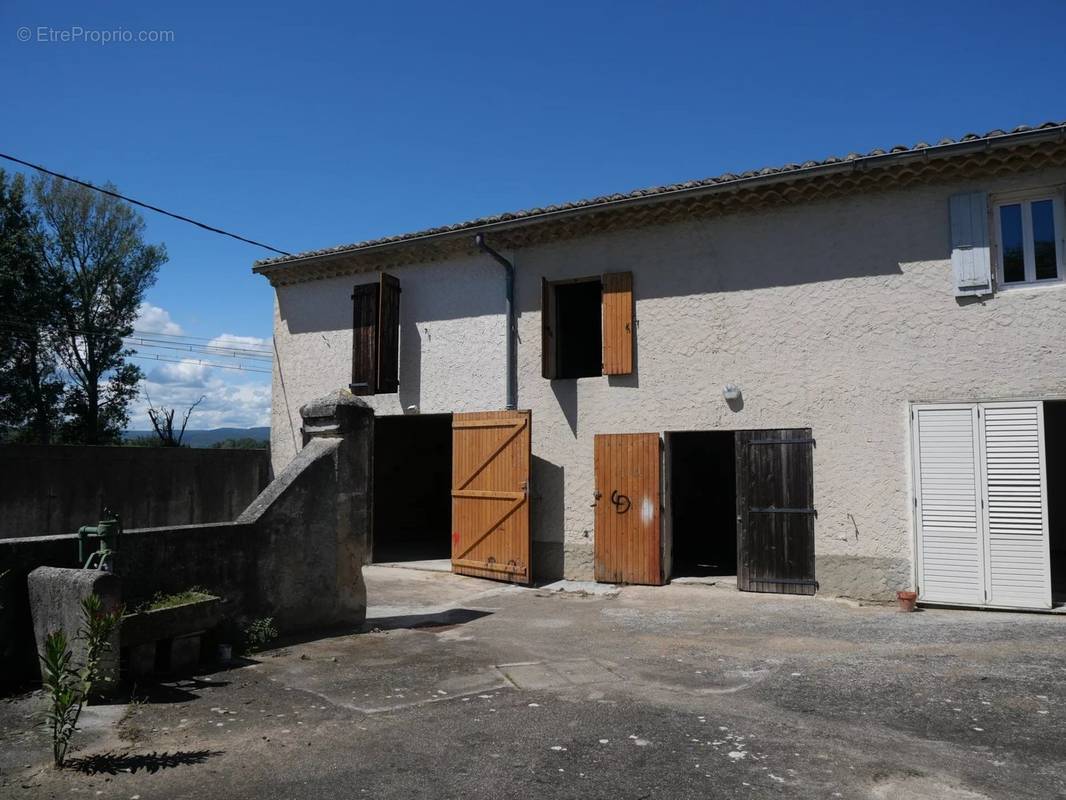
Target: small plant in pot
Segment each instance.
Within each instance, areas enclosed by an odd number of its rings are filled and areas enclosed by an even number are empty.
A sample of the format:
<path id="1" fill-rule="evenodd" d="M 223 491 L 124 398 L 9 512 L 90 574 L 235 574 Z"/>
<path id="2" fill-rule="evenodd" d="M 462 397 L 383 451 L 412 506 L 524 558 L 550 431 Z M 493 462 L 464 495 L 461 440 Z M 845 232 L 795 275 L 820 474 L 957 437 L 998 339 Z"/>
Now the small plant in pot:
<path id="1" fill-rule="evenodd" d="M 908 590 L 897 591 L 898 610 L 901 612 L 914 612 L 918 595 L 916 591 Z"/>

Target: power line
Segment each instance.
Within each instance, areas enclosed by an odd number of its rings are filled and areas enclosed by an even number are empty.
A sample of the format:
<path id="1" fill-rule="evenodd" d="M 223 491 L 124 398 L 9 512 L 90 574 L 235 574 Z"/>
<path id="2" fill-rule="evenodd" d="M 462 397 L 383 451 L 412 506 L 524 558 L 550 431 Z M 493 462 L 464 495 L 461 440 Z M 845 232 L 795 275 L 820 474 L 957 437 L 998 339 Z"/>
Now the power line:
<path id="1" fill-rule="evenodd" d="M 187 337 L 175 335 L 158 334 L 153 332 L 139 332 L 134 330 L 131 334 L 119 337 L 125 340 L 137 340 L 147 346 L 154 344 L 182 346 L 176 349 L 197 349 L 204 352 L 221 351 L 246 354 L 247 358 L 272 358 L 272 352 L 268 344 L 238 343 L 231 345 L 210 343 L 220 339 L 224 341 L 226 337 Z M 41 326 L 24 319 L 0 316 L 0 329 L 17 330 L 38 330 Z M 48 330 L 66 334 L 89 335 L 119 335 L 115 330 L 97 329 L 85 329 L 51 326 L 44 326 Z M 186 338 L 200 340 L 191 342 L 181 341 Z M 173 337 L 168 339 L 156 339 L 156 337 L 168 336 Z"/>
<path id="2" fill-rule="evenodd" d="M 183 334 L 172 334 L 155 331 L 149 331 L 133 329 L 132 334 L 134 335 L 156 337 L 181 340 L 197 340 L 209 343 L 220 340 L 234 340 L 246 338 L 256 338 L 254 337 L 243 337 L 233 334 L 225 334 L 214 337 L 202 337 Z M 265 342 L 260 343 L 248 342 L 237 342 L 241 348 L 261 348 L 265 351 L 270 352 L 270 345 Z"/>
<path id="3" fill-rule="evenodd" d="M 252 360 L 271 361 L 273 357 L 263 351 L 244 351 L 238 348 L 233 348 L 174 342 L 161 342 L 144 339 L 140 337 L 131 336 L 122 338 L 124 342 L 133 344 L 139 347 L 192 352 L 236 358 L 242 358 Z"/>
<path id="4" fill-rule="evenodd" d="M 209 362 L 193 359 L 185 359 L 171 358 L 164 356 L 153 354 L 146 355 L 136 355 L 130 356 L 131 359 L 164 361 L 173 363 L 184 364 L 191 363 L 200 366 L 235 370 L 254 373 L 267 374 L 272 374 L 271 370 L 260 369 L 251 367 L 246 367 L 239 365 L 228 365 Z"/>
<path id="5" fill-rule="evenodd" d="M 185 352 L 195 355 L 225 358 L 237 361 L 245 361 L 263 363 L 272 363 L 271 357 L 245 355 L 223 351 L 203 349 L 196 349 L 189 347 L 179 347 L 163 345 L 142 344 L 125 340 L 124 343 L 132 345 L 134 350 L 139 353 L 142 349 Z"/>
<path id="6" fill-rule="evenodd" d="M 38 171 L 90 189 L 101 193 L 193 225 L 205 230 L 227 236 L 240 241 L 286 256 L 292 254 L 265 244 L 203 223 L 190 218 L 149 204 L 62 174 L 32 163 L 0 152 L 0 158 L 34 169 Z"/>
<path id="7" fill-rule="evenodd" d="M 134 345 L 138 348 L 133 355 L 127 357 L 132 359 L 140 357 L 136 353 L 140 352 L 141 348 L 185 352 L 192 354 L 232 359 L 239 362 L 244 361 L 263 363 L 272 363 L 272 355 L 257 353 L 253 355 L 223 348 L 212 348 L 195 345 L 178 346 L 171 344 L 141 342 L 135 337 L 121 337 L 124 343 Z M 165 358 L 150 354 L 143 358 L 173 361 L 177 363 L 196 363 L 208 366 L 216 366 L 233 369 L 241 369 L 241 367 L 228 366 L 189 357 L 183 359 Z M 253 367 L 246 367 L 245 371 L 269 373 L 269 370 L 257 369 Z M 11 329 L 10 325 L 0 322 L 0 329 Z"/>

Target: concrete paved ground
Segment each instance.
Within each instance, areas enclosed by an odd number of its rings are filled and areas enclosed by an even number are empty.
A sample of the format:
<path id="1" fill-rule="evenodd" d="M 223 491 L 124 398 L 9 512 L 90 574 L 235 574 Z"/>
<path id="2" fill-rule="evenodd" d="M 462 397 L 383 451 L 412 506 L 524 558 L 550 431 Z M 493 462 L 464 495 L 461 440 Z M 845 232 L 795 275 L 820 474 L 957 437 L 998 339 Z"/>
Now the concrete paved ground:
<path id="1" fill-rule="evenodd" d="M 904 615 L 883 607 L 857 607 L 827 600 L 744 594 L 719 586 L 626 587 L 617 592 L 527 590 L 431 572 L 370 567 L 366 576 L 373 605 L 368 633 L 333 635 L 268 651 L 246 665 L 158 688 L 147 703 L 94 708 L 79 736 L 79 771 L 49 770 L 46 732 L 27 726 L 41 699 L 33 695 L 0 703 L 0 793 L 3 797 L 202 798 L 422 797 L 697 798 L 1046 798 L 1066 796 L 1066 623 L 1063 617 L 939 610 Z"/>

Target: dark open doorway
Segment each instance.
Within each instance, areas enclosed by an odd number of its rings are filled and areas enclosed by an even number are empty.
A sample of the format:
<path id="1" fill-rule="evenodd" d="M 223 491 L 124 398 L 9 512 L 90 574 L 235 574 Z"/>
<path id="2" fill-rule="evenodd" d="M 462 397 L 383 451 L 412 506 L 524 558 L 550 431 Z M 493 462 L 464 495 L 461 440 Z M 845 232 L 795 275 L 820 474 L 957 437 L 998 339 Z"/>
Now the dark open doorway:
<path id="1" fill-rule="evenodd" d="M 1066 603 L 1066 401 L 1044 401 L 1045 466 L 1046 470 L 1052 601 L 1057 605 Z"/>
<path id="2" fill-rule="evenodd" d="M 431 415 L 383 416 L 375 418 L 374 447 L 374 497 L 372 561 L 377 563 L 450 558 L 452 439 L 452 420 L 450 414 Z"/>
<path id="3" fill-rule="evenodd" d="M 667 432 L 667 445 L 672 561 L 671 577 L 733 576 L 737 574 L 737 551 L 735 435 L 732 431 Z"/>

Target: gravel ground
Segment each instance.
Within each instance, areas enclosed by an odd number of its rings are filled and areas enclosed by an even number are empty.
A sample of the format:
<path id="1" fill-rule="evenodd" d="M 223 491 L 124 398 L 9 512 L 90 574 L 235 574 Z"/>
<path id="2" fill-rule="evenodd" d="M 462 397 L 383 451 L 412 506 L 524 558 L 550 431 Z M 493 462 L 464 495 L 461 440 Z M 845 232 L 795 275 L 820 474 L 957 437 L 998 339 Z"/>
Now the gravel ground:
<path id="1" fill-rule="evenodd" d="M 0 702 L 0 793 L 3 797 L 200 798 L 414 797 L 707 798 L 1066 798 L 1066 617 L 938 609 L 909 614 L 812 598 L 755 595 L 709 586 L 630 587 L 603 594 L 518 589 L 446 574 L 374 567 L 365 571 L 372 603 L 366 631 L 285 644 L 232 668 L 152 688 L 140 702 L 93 707 L 76 738 L 75 768 L 57 772 L 48 767 L 49 739 L 35 721 L 43 699 L 33 694 Z"/>

